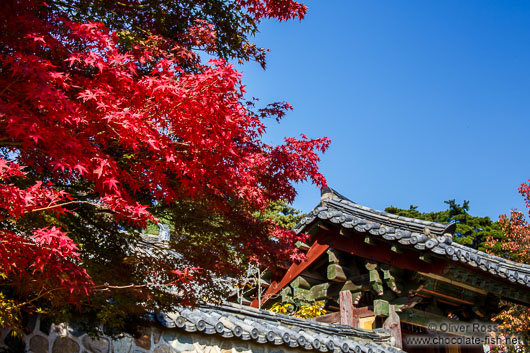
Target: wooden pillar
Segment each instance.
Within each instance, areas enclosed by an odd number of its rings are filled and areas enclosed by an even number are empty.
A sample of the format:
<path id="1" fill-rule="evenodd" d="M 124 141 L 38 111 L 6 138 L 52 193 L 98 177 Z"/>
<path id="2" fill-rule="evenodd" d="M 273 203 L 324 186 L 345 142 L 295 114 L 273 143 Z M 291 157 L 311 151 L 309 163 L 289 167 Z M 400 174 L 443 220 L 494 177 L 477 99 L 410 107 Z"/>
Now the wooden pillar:
<path id="1" fill-rule="evenodd" d="M 394 338 L 394 346 L 402 350 L 402 334 L 401 330 L 400 319 L 398 315 L 395 310 L 394 305 L 389 305 L 389 315 L 383 323 L 383 328 L 387 329 L 391 332 L 391 337 Z"/>
<path id="2" fill-rule="evenodd" d="M 353 304 L 352 295 L 350 291 L 339 291 L 340 303 L 340 324 L 347 325 L 351 326 L 358 327 L 358 321 L 356 324 L 355 322 L 353 313 L 354 309 Z"/>

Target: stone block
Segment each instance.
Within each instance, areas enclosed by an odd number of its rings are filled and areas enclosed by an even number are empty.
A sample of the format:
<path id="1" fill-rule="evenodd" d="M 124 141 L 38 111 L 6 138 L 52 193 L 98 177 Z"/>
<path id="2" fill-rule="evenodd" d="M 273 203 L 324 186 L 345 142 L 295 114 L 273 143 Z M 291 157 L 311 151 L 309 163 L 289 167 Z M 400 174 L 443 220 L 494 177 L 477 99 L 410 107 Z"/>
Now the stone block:
<path id="1" fill-rule="evenodd" d="M 82 340 L 83 346 L 88 350 L 94 353 L 109 353 L 110 349 L 110 343 L 108 339 L 106 338 L 91 338 L 90 336 L 86 335 L 82 338 Z"/>
<path id="2" fill-rule="evenodd" d="M 78 353 L 80 349 L 80 348 L 79 344 L 69 337 L 57 337 L 54 342 L 52 348 L 52 353 Z"/>
<path id="3" fill-rule="evenodd" d="M 197 335 L 199 336 L 194 337 L 196 342 L 201 345 L 210 345 L 211 339 L 210 337 L 206 337 L 201 335 Z"/>
<path id="4" fill-rule="evenodd" d="M 131 351 L 132 345 L 132 341 L 133 341 L 132 337 L 128 336 L 123 336 L 118 339 L 114 340 L 113 339 L 112 345 L 113 349 L 113 353 L 128 353 Z"/>
<path id="5" fill-rule="evenodd" d="M 250 352 L 250 350 L 249 345 L 245 343 L 237 342 L 234 346 L 233 348 L 238 352 Z"/>
<path id="6" fill-rule="evenodd" d="M 144 327 L 145 328 L 141 328 L 139 332 L 139 336 L 135 339 L 135 343 L 137 346 L 146 350 L 150 350 L 151 346 L 151 332 L 150 328 Z"/>
<path id="7" fill-rule="evenodd" d="M 48 339 L 44 337 L 39 335 L 34 335 L 30 340 L 30 350 L 34 353 L 48 353 L 49 351 L 49 346 Z"/>
<path id="8" fill-rule="evenodd" d="M 153 340 L 154 344 L 158 344 L 159 341 L 162 333 L 160 329 L 155 327 L 154 327 L 152 332 Z"/>
<path id="9" fill-rule="evenodd" d="M 265 349 L 264 346 L 258 345 L 252 345 L 251 348 L 251 352 L 256 353 L 265 353 Z"/>
<path id="10" fill-rule="evenodd" d="M 168 342 L 173 349 L 178 353 L 188 351 L 194 351 L 195 349 L 192 338 L 188 335 L 180 335 L 180 334 L 175 337 L 175 339 Z"/>
<path id="11" fill-rule="evenodd" d="M 200 343 L 196 342 L 194 344 L 194 352 L 201 353 L 206 353 L 206 350 L 207 346 L 199 344 Z"/>
<path id="12" fill-rule="evenodd" d="M 221 353 L 221 348 L 222 344 L 221 340 L 217 339 L 215 336 L 211 338 L 210 345 L 211 348 L 210 351 L 212 353 Z"/>
<path id="13" fill-rule="evenodd" d="M 222 341 L 221 339 L 221 344 L 219 345 L 221 348 L 221 350 L 227 350 L 231 352 L 232 351 L 232 347 L 234 346 L 231 341 L 224 339 Z"/>
<path id="14" fill-rule="evenodd" d="M 174 331 L 164 331 L 162 334 L 163 339 L 167 342 L 173 341 L 176 337 L 176 332 Z"/>
<path id="15" fill-rule="evenodd" d="M 166 345 L 162 345 L 154 349 L 153 353 L 172 353 L 170 347 Z"/>
<path id="16" fill-rule="evenodd" d="M 233 351 L 232 346 L 233 348 L 233 345 L 231 341 L 224 339 L 220 341 L 220 345 L 219 345 L 221 352 L 222 353 L 232 353 Z"/>
<path id="17" fill-rule="evenodd" d="M 220 349 L 219 351 L 218 347 L 214 346 L 206 346 L 203 351 L 203 353 L 220 353 Z"/>

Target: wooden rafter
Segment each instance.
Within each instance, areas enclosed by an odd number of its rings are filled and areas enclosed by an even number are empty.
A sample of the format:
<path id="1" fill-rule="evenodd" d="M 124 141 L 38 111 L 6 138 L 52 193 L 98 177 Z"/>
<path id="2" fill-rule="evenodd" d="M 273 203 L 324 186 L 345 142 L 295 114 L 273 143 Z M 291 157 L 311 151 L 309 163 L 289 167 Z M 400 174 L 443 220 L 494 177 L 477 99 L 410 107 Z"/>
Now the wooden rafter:
<path id="1" fill-rule="evenodd" d="M 298 264 L 292 264 L 279 283 L 275 281 L 270 285 L 263 297 L 262 304 L 266 302 L 280 291 L 303 272 L 306 269 L 318 259 L 325 251 L 329 249 L 329 241 L 325 241 L 328 237 L 318 237 L 307 252 L 305 260 Z M 256 298 L 251 304 L 252 307 L 258 307 L 258 302 Z"/>

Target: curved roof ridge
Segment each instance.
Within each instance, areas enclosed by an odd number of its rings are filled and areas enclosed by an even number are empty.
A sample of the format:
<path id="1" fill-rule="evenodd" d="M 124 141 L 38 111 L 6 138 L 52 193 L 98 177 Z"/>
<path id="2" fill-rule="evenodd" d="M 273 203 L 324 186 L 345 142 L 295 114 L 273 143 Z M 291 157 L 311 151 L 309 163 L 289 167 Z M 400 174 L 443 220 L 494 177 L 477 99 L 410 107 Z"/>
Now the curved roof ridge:
<path id="1" fill-rule="evenodd" d="M 520 263 L 489 254 L 454 242 L 452 238 L 456 223 L 445 225 L 440 223 L 420 220 L 412 218 L 399 216 L 360 205 L 344 197 L 330 187 L 322 196 L 320 204 L 298 223 L 294 230 L 299 233 L 305 230 L 307 226 L 317 220 L 326 221 L 340 226 L 346 229 L 353 229 L 358 232 L 365 233 L 380 237 L 387 241 L 398 243 L 420 251 L 431 252 L 435 255 L 445 257 L 455 262 L 471 266 L 509 281 L 530 287 L 530 265 Z"/>
<path id="2" fill-rule="evenodd" d="M 355 202 L 340 193 L 331 187 L 327 186 L 321 190 L 321 200 L 320 207 L 324 207 L 328 204 L 332 204 L 333 208 L 343 208 L 350 213 L 357 214 L 364 218 L 384 224 L 389 223 L 395 223 L 412 226 L 418 231 L 422 232 L 425 227 L 435 228 L 430 230 L 440 235 L 447 232 L 452 233 L 451 224 L 444 224 L 432 221 L 428 221 L 404 216 L 397 215 L 384 211 L 379 210 L 362 205 Z"/>
<path id="3" fill-rule="evenodd" d="M 433 226 L 433 227 L 445 229 L 450 224 L 445 224 L 437 222 L 432 221 L 422 220 L 410 217 L 402 216 L 364 206 L 354 202 L 348 199 L 337 198 L 333 198 L 332 200 L 323 201 L 327 203 L 336 201 L 348 207 L 355 208 L 363 212 L 363 211 L 373 215 L 380 215 L 380 216 L 394 219 L 399 220 L 410 223 L 415 223 L 426 226 Z"/>
<path id="4" fill-rule="evenodd" d="M 522 267 L 524 269 L 528 270 L 530 275 L 530 265 L 523 263 L 519 263 L 519 262 L 508 259 L 479 250 L 472 248 L 456 242 L 453 242 L 452 245 L 453 246 L 457 248 L 464 249 L 467 251 L 472 252 L 499 262 L 499 263 L 503 263 L 507 265 L 518 267 Z"/>

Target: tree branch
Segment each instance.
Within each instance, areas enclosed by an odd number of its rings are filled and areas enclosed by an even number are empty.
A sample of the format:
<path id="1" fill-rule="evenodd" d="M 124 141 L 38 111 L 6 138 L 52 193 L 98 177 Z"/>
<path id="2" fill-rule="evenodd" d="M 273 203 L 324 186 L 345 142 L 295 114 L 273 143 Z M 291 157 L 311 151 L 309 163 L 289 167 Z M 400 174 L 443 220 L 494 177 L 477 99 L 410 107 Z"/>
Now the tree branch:
<path id="1" fill-rule="evenodd" d="M 55 208 L 64 206 L 70 204 L 78 203 L 83 204 L 88 204 L 98 208 L 103 208 L 102 206 L 96 203 L 88 201 L 70 201 L 65 203 L 64 203 L 35 209 L 28 211 L 25 212 L 27 213 L 32 212 L 36 212 L 40 211 L 47 210 Z"/>

